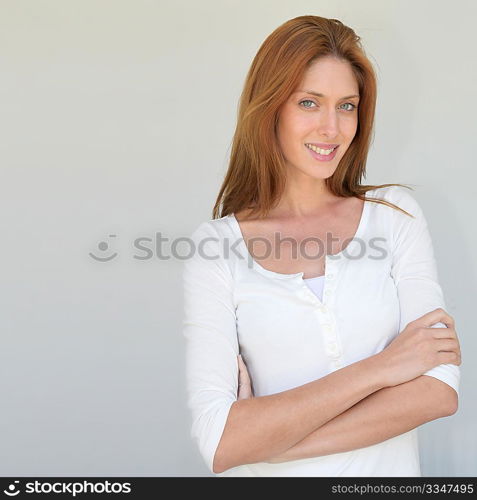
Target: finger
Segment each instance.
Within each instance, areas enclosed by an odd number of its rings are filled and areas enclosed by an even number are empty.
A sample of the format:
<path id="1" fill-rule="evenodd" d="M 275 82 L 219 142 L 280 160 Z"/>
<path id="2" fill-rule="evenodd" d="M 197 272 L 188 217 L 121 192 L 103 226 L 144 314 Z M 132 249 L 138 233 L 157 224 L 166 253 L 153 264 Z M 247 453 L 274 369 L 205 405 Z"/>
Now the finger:
<path id="1" fill-rule="evenodd" d="M 460 354 L 460 350 L 458 342 L 455 341 L 455 339 L 447 339 L 443 338 L 441 339 L 437 339 L 435 342 L 435 346 L 438 352 L 439 351 L 453 351 L 459 354 Z"/>
<path id="2" fill-rule="evenodd" d="M 459 366 L 460 366 L 461 362 L 461 356 L 455 352 L 451 351 L 453 352 L 442 351 L 437 353 L 437 359 L 439 360 L 439 364 L 453 364 Z"/>
<path id="3" fill-rule="evenodd" d="M 238 399 L 246 399 L 254 397 L 252 384 L 249 376 L 248 371 L 244 362 L 240 355 L 238 357 L 239 372 L 238 395 Z"/>
<path id="4" fill-rule="evenodd" d="M 454 318 L 447 313 L 444 309 L 439 308 L 425 314 L 416 320 L 415 321 L 425 327 L 429 327 L 433 324 L 440 322 L 444 324 L 449 327 L 454 327 L 455 325 Z"/>
<path id="5" fill-rule="evenodd" d="M 239 371 L 239 375 L 242 383 L 250 383 L 250 377 L 246 366 L 241 355 L 238 356 Z"/>
<path id="6" fill-rule="evenodd" d="M 456 339 L 457 337 L 455 330 L 452 328 L 444 328 L 430 327 L 426 327 L 432 337 L 436 339 Z"/>
<path id="7" fill-rule="evenodd" d="M 237 399 L 240 400 L 253 398 L 254 397 L 253 392 L 250 387 L 250 386 L 246 385 L 248 386 L 240 386 L 238 389 Z"/>

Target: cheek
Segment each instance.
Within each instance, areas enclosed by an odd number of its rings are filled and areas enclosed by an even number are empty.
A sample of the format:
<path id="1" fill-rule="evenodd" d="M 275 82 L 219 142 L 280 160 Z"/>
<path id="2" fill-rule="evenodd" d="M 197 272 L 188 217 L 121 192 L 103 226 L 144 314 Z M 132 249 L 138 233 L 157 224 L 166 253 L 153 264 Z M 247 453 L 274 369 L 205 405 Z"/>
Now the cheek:
<path id="1" fill-rule="evenodd" d="M 342 120 L 341 124 L 341 128 L 342 134 L 346 137 L 351 141 L 355 135 L 357 130 L 358 122 L 357 117 L 353 116 L 354 117 L 346 117 L 348 118 Z"/>
<path id="2" fill-rule="evenodd" d="M 296 147 L 296 143 L 306 136 L 313 127 L 314 126 L 312 120 L 299 116 L 290 114 L 278 124 L 278 138 L 283 145 L 288 145 L 288 147 Z"/>
<path id="3" fill-rule="evenodd" d="M 316 125 L 316 120 L 312 116 L 308 116 L 301 114 L 303 115 L 295 116 L 294 121 L 290 121 L 291 128 L 289 130 L 288 140 L 291 145 L 293 142 L 293 148 L 300 149 L 306 140 L 315 135 Z"/>

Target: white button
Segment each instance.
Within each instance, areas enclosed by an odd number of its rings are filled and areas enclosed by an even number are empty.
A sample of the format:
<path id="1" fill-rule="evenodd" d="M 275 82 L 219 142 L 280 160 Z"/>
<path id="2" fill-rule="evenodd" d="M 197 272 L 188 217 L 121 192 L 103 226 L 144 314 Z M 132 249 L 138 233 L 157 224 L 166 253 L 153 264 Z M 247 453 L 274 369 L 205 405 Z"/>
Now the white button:
<path id="1" fill-rule="evenodd" d="M 326 294 L 324 295 L 330 295 L 331 294 L 331 290 L 330 289 L 326 289 L 324 293 Z"/>
<path id="2" fill-rule="evenodd" d="M 324 324 L 323 327 L 325 331 L 330 332 L 333 330 L 332 325 L 328 324 Z"/>
<path id="3" fill-rule="evenodd" d="M 328 349 L 330 353 L 333 357 L 339 357 L 339 348 L 336 342 L 330 342 L 328 345 Z"/>
<path id="4" fill-rule="evenodd" d="M 334 273 L 333 275 L 332 273 L 328 275 L 329 280 L 330 279 L 333 279 L 334 277 Z"/>
<path id="5" fill-rule="evenodd" d="M 339 357 L 339 353 L 336 351 L 331 351 L 330 349 L 329 355 L 334 358 L 338 358 Z"/>

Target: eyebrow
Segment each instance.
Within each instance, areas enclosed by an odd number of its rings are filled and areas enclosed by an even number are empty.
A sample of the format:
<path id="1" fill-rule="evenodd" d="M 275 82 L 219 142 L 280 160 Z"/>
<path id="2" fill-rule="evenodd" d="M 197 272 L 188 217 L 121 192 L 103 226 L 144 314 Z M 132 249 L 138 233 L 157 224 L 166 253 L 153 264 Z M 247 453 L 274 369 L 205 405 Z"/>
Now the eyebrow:
<path id="1" fill-rule="evenodd" d="M 311 90 L 300 90 L 297 92 L 304 92 L 309 94 L 314 95 L 318 97 L 325 97 L 324 94 L 319 93 Z M 351 95 L 340 98 L 343 99 L 349 99 L 357 97 L 358 98 L 360 97 L 359 94 L 353 94 L 355 95 Z"/>

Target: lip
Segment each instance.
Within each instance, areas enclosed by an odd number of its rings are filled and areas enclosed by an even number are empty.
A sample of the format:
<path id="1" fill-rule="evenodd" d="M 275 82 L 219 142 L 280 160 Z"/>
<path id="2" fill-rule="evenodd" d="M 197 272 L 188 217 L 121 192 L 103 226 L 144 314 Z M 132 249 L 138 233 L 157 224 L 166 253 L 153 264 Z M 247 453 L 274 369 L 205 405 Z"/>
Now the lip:
<path id="1" fill-rule="evenodd" d="M 336 144 L 332 144 L 318 143 L 307 143 L 305 144 L 310 144 L 315 146 L 321 149 L 328 149 L 335 148 L 340 145 Z"/>
<path id="2" fill-rule="evenodd" d="M 324 162 L 333 160 L 339 147 L 338 145 L 329 155 L 322 155 L 316 152 L 305 146 L 305 147 L 309 153 L 310 153 L 313 158 L 319 161 L 324 161 Z M 322 148 L 325 149 L 331 149 L 330 145 L 329 144 L 328 148 Z M 310 144 L 314 144 L 312 143 L 307 143 Z M 320 147 L 322 146 L 317 146 Z"/>

